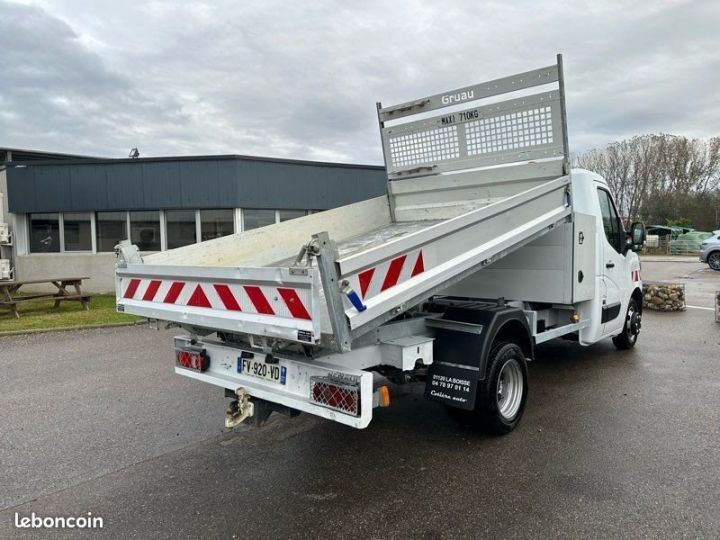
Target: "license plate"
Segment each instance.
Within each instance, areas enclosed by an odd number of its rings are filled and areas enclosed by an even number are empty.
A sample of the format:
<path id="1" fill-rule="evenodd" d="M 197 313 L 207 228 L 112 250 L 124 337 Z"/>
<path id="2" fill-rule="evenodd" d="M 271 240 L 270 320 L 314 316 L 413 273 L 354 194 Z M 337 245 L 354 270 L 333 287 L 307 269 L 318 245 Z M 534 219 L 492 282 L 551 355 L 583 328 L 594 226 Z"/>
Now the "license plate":
<path id="1" fill-rule="evenodd" d="M 251 376 L 283 385 L 286 384 L 287 367 L 277 364 L 268 364 L 261 360 L 250 358 L 245 358 L 239 357 L 237 360 L 237 373 Z"/>

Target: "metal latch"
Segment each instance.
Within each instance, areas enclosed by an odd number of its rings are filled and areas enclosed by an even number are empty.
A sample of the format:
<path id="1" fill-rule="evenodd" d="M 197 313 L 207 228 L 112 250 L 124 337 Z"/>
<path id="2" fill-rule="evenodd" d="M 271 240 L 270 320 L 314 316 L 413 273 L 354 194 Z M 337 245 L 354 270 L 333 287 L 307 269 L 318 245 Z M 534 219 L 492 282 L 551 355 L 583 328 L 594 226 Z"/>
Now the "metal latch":
<path id="1" fill-rule="evenodd" d="M 421 166 L 410 169 L 400 170 L 392 172 L 392 176 L 396 177 L 416 174 L 419 173 L 428 173 L 428 174 L 437 168 L 437 165 L 433 165 L 431 166 Z"/>
<path id="2" fill-rule="evenodd" d="M 312 257 L 319 255 L 319 248 L 314 240 L 313 240 L 302 246 L 295 260 L 289 270 L 291 275 L 299 275 L 308 276 L 308 267 L 312 267 Z M 304 266 L 302 266 L 302 261 L 305 256 L 307 256 L 306 261 Z"/>
<path id="3" fill-rule="evenodd" d="M 114 249 L 118 261 L 117 266 L 121 268 L 126 267 L 127 264 L 142 264 L 143 262 L 142 258 L 136 245 L 132 244 L 130 240 L 123 240 L 116 245 Z"/>
<path id="4" fill-rule="evenodd" d="M 402 106 L 398 106 L 393 108 L 389 108 L 380 112 L 388 116 L 401 112 L 405 112 L 411 110 L 415 108 L 421 108 L 429 104 L 431 100 L 428 97 L 423 99 L 417 100 L 406 104 Z"/>

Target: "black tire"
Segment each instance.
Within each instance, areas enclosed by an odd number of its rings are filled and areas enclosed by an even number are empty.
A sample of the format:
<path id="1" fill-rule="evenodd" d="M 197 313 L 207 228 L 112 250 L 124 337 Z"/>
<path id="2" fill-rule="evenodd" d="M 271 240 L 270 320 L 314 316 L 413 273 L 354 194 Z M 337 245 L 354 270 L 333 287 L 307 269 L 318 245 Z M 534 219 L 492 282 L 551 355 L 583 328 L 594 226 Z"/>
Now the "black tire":
<path id="1" fill-rule="evenodd" d="M 486 380 L 481 385 L 474 412 L 476 418 L 483 430 L 490 434 L 501 435 L 511 432 L 518 424 L 523 414 L 527 399 L 528 387 L 527 364 L 521 347 L 515 343 L 509 342 L 497 342 L 493 346 L 488 357 Z M 520 383 L 520 388 L 515 388 L 512 397 L 508 394 L 502 396 L 502 386 L 498 384 L 502 374 L 506 382 L 511 377 L 515 384 Z M 514 404 L 507 408 L 508 399 Z M 506 415 L 501 412 L 504 408 Z"/>
<path id="2" fill-rule="evenodd" d="M 711 269 L 716 271 L 720 271 L 720 251 L 714 251 L 709 253 L 707 259 L 708 265 Z"/>
<path id="3" fill-rule="evenodd" d="M 628 350 L 635 346 L 641 328 L 642 314 L 635 299 L 631 297 L 627 310 L 622 332 L 616 336 L 612 338 L 613 343 L 618 350 Z"/>

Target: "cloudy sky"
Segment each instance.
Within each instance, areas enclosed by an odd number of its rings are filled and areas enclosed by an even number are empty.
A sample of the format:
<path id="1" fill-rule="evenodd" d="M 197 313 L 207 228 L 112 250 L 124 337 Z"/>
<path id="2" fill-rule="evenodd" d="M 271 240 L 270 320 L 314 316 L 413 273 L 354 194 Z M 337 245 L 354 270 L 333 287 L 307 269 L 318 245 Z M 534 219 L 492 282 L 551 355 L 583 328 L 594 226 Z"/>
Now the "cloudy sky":
<path id="1" fill-rule="evenodd" d="M 0 146 L 124 158 L 135 145 L 143 156 L 229 153 L 368 163 L 382 162 L 374 102 L 390 104 L 554 63 L 556 52 L 564 52 L 571 150 L 579 151 L 636 134 L 661 131 L 696 137 L 720 136 L 720 1 L 549 1 L 543 0 L 439 2 L 433 1 L 189 1 L 99 2 L 95 0 L 43 0 L 16 2 L 0 1 Z"/>

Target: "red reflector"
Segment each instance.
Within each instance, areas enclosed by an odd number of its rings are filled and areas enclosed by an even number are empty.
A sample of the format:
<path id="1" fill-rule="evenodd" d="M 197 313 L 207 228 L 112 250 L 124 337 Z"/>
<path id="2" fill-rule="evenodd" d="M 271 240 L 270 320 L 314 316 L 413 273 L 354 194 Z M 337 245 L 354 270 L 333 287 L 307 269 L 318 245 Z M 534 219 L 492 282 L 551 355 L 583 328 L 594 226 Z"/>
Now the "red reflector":
<path id="1" fill-rule="evenodd" d="M 342 382 L 337 382 L 331 379 L 320 377 L 312 377 L 311 399 L 319 405 L 334 409 L 352 415 L 359 416 L 360 412 L 359 385 L 349 384 Z"/>
<path id="2" fill-rule="evenodd" d="M 210 358 L 204 350 L 199 352 L 180 350 L 176 350 L 176 362 L 178 366 L 199 371 L 205 371 L 209 368 L 210 362 Z"/>

